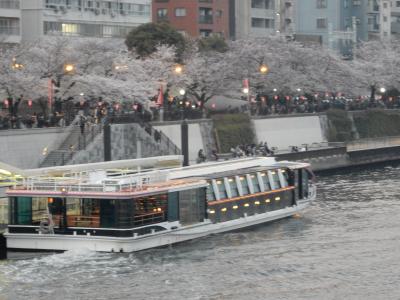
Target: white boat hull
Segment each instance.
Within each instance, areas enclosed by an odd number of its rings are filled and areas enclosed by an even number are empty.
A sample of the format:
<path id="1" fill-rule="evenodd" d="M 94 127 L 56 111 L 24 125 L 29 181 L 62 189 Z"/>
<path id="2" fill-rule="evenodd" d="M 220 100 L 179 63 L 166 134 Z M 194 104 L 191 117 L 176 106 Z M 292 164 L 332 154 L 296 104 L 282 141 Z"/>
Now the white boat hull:
<path id="1" fill-rule="evenodd" d="M 202 237 L 213 234 L 236 230 L 292 216 L 305 208 L 309 205 L 310 200 L 305 200 L 297 205 L 274 211 L 258 214 L 220 223 L 212 223 L 208 220 L 191 226 L 180 227 L 142 236 L 123 238 L 99 236 L 70 235 L 50 234 L 26 234 L 6 233 L 7 243 L 7 247 L 11 249 L 48 250 L 62 251 L 86 249 L 103 252 L 133 252 L 173 244 Z"/>

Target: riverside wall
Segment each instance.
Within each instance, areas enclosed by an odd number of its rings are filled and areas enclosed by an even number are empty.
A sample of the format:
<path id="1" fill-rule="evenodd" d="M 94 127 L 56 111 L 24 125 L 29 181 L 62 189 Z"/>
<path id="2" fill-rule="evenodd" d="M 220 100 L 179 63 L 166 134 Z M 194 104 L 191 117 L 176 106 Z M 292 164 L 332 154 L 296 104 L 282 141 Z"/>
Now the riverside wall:
<path id="1" fill-rule="evenodd" d="M 307 114 L 305 115 L 294 115 L 275 117 L 253 118 L 252 122 L 257 142 L 267 142 L 270 147 L 278 147 L 277 153 L 289 152 L 290 146 L 301 146 L 305 144 L 309 146 L 327 144 L 328 128 L 329 123 L 326 114 Z M 67 133 L 65 128 L 51 128 L 49 129 L 25 129 L 0 131 L 0 160 L 14 166 L 24 169 L 37 168 L 43 158 L 43 149 L 53 150 Z M 389 137 L 364 140 L 357 140 L 348 144 L 346 153 L 334 153 L 328 154 L 324 149 L 317 149 L 306 152 L 311 157 L 301 157 L 303 160 L 311 162 L 315 169 L 321 170 L 397 159 L 397 148 L 400 144 L 400 137 Z M 194 120 L 189 122 L 189 148 L 190 162 L 195 163 L 199 149 L 204 149 L 206 153 L 215 148 L 215 138 L 212 120 Z M 134 158 L 138 157 L 136 138 L 132 129 L 122 130 L 123 125 L 120 130 L 113 130 L 113 159 L 123 159 Z M 76 156 L 72 163 L 86 163 L 104 160 L 102 137 L 99 136 L 92 145 L 88 145 L 87 151 Z M 161 131 L 167 136 L 180 148 L 181 144 L 180 137 L 180 122 L 164 122 L 162 123 L 153 123 L 154 128 Z M 296 160 L 303 154 L 286 154 L 278 155 L 285 159 Z M 143 146 L 142 154 L 150 154 L 150 150 Z M 376 157 L 372 154 L 376 152 Z"/>
<path id="2" fill-rule="evenodd" d="M 388 137 L 386 138 L 382 138 L 363 140 L 358 141 L 354 144 L 350 143 L 348 145 L 308 151 L 303 152 L 279 154 L 277 156 L 277 160 L 281 161 L 283 160 L 309 162 L 313 170 L 317 172 L 341 169 L 382 163 L 400 161 L 400 144 L 395 145 L 395 141 L 399 141 L 400 137 Z M 371 146 L 366 147 L 367 144 Z"/>

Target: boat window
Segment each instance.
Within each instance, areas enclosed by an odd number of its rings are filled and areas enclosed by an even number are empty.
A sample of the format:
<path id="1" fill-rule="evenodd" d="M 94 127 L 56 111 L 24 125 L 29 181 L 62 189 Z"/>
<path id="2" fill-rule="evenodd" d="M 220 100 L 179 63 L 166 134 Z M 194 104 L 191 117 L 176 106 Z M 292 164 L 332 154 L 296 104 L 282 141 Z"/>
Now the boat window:
<path id="1" fill-rule="evenodd" d="M 47 209 L 48 203 L 48 199 L 52 199 L 51 198 L 43 197 L 34 197 L 36 198 L 32 198 L 32 225 L 40 225 L 41 220 L 45 219 L 47 217 L 48 213 L 48 207 Z"/>
<path id="2" fill-rule="evenodd" d="M 100 227 L 100 199 L 88 199 L 70 198 L 66 198 L 67 216 L 67 223 L 69 227 L 87 227 L 96 228 Z M 55 224 L 57 224 L 57 220 L 55 220 Z"/>
<path id="3" fill-rule="evenodd" d="M 277 170 L 271 170 L 273 171 L 269 171 L 272 177 L 273 183 L 275 189 L 279 189 L 281 188 L 281 184 L 279 178 L 279 176 Z"/>
<path id="4" fill-rule="evenodd" d="M 266 191 L 272 190 L 271 189 L 271 188 L 267 174 L 268 173 L 262 172 L 264 173 L 260 173 L 261 177 L 262 178 L 265 190 Z"/>
<path id="5" fill-rule="evenodd" d="M 116 227 L 116 201 L 118 201 L 119 200 L 111 199 L 100 199 L 100 227 L 103 228 L 111 228 Z"/>
<path id="6" fill-rule="evenodd" d="M 215 196 L 212 184 L 211 182 L 208 182 L 207 189 L 206 188 L 207 200 L 210 201 L 214 201 L 216 199 Z"/>
<path id="7" fill-rule="evenodd" d="M 246 177 L 247 176 L 242 175 L 244 176 L 240 176 L 239 178 L 242 188 L 243 195 L 248 195 L 250 193 L 248 183 Z"/>
<path id="8" fill-rule="evenodd" d="M 283 170 L 279 170 L 279 171 L 281 175 L 281 186 L 283 187 L 287 187 L 289 186 L 288 179 L 288 174 L 287 170 L 281 169 Z"/>
<path id="9" fill-rule="evenodd" d="M 6 198 L 0 198 L 0 225 L 5 225 L 9 223 L 8 218 L 8 199 Z"/>
<path id="10" fill-rule="evenodd" d="M 308 197 L 309 189 L 309 173 L 304 169 L 301 170 L 302 174 L 302 183 L 303 197 L 306 198 Z"/>
<path id="11" fill-rule="evenodd" d="M 223 179 L 217 179 L 216 181 L 218 188 L 219 195 L 220 199 L 224 199 L 227 198 L 227 194 L 226 191 L 224 181 Z"/>
<path id="12" fill-rule="evenodd" d="M 156 223 L 163 222 L 166 220 L 167 205 L 167 201 L 168 197 L 167 194 L 159 194 L 161 195 L 156 195 L 138 198 L 135 199 L 134 204 L 134 226 L 140 226 Z"/>
<path id="13" fill-rule="evenodd" d="M 11 206 L 10 208 L 11 216 L 11 223 L 15 225 L 31 225 L 32 221 L 32 198 L 30 197 L 13 197 L 10 202 Z"/>
<path id="14" fill-rule="evenodd" d="M 205 217 L 206 208 L 205 207 L 205 191 L 204 187 L 199 189 L 187 190 L 179 192 L 179 216 L 181 224 L 186 225 L 197 223 L 203 221 Z"/>
<path id="15" fill-rule="evenodd" d="M 228 177 L 228 180 L 231 192 L 231 197 L 235 197 L 239 196 L 238 188 L 236 182 L 236 181 L 234 177 L 230 177 L 229 179 Z"/>
<path id="16" fill-rule="evenodd" d="M 250 176 L 253 186 L 255 194 L 256 193 L 260 192 L 261 191 L 260 188 L 259 182 L 256 174 L 251 174 Z"/>

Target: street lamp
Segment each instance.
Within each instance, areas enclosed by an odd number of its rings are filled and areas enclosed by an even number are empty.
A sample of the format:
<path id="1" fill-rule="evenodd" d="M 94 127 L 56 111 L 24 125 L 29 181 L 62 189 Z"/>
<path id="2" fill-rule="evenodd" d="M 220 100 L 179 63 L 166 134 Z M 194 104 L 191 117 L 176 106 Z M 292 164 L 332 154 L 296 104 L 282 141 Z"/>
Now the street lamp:
<path id="1" fill-rule="evenodd" d="M 267 74 L 269 70 L 267 65 L 263 64 L 262 64 L 259 69 L 260 73 L 265 74 Z"/>
<path id="2" fill-rule="evenodd" d="M 20 70 L 24 68 L 24 65 L 22 64 L 17 63 L 17 61 L 15 57 L 12 60 L 12 69 L 16 70 Z"/>
<path id="3" fill-rule="evenodd" d="M 180 95 L 183 96 L 187 93 L 186 92 L 184 89 L 180 89 L 179 92 Z"/>
<path id="4" fill-rule="evenodd" d="M 174 70 L 175 73 L 179 75 L 182 74 L 183 70 L 183 66 L 179 64 L 177 65 L 175 65 Z"/>
<path id="5" fill-rule="evenodd" d="M 301 88 L 297 88 L 297 92 L 301 92 Z"/>
<path id="6" fill-rule="evenodd" d="M 245 87 L 244 89 L 243 87 L 243 93 L 245 94 L 249 94 L 249 88 Z"/>
<path id="7" fill-rule="evenodd" d="M 386 88 L 382 87 L 381 86 L 380 91 L 382 94 L 386 92 Z"/>
<path id="8" fill-rule="evenodd" d="M 273 92 L 275 92 L 276 94 L 277 90 L 276 87 L 275 89 L 274 87 Z"/>
<path id="9" fill-rule="evenodd" d="M 66 63 L 63 68 L 65 74 L 73 74 L 75 70 L 75 66 L 74 64 Z"/>

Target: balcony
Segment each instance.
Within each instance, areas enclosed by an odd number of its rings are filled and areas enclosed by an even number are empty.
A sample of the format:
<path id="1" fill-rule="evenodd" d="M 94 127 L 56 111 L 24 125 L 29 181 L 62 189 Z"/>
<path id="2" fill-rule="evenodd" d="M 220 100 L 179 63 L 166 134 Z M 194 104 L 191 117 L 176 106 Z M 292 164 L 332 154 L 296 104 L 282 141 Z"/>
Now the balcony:
<path id="1" fill-rule="evenodd" d="M 213 24 L 213 17 L 211 16 L 199 16 L 199 23 L 202 24 Z"/>
<path id="2" fill-rule="evenodd" d="M 18 9 L 20 8 L 20 4 L 19 0 L 0 0 L 0 8 L 7 9 Z"/>

